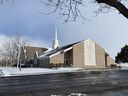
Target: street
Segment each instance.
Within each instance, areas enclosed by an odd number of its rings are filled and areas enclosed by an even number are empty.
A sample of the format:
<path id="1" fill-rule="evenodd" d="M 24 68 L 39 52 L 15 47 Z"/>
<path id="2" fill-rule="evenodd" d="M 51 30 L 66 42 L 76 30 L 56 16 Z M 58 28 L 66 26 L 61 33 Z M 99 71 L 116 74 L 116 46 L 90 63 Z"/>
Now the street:
<path id="1" fill-rule="evenodd" d="M 0 77 L 0 96 L 53 96 L 68 96 L 72 93 L 78 93 L 85 94 L 88 96 L 128 96 L 128 70 L 112 70 L 110 71 L 94 71 L 88 72 L 84 71 L 80 72 L 62 73 L 58 74 L 37 75 L 29 76 L 22 76 L 4 77 Z"/>

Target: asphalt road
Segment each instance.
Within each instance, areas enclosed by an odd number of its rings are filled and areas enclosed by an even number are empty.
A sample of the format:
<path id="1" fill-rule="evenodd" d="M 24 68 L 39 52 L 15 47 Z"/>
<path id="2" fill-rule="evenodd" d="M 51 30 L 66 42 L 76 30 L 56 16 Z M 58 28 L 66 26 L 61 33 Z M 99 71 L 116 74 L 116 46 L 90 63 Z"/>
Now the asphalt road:
<path id="1" fill-rule="evenodd" d="M 69 95 L 73 93 L 78 93 L 85 94 L 88 96 L 128 96 L 128 70 L 115 70 L 111 71 L 101 71 L 83 72 L 79 72 L 55 74 L 42 75 L 30 76 L 26 76 L 8 77 L 0 77 L 0 96 L 78 96 L 76 95 Z M 86 96 L 84 95 L 78 95 L 81 96 Z"/>

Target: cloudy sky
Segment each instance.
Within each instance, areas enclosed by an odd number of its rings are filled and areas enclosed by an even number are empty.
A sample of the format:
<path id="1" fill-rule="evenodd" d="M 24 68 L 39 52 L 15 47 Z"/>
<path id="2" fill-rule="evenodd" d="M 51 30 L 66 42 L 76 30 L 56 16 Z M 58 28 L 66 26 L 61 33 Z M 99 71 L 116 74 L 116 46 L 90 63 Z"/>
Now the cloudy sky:
<path id="1" fill-rule="evenodd" d="M 32 44 L 36 46 L 50 47 L 52 46 L 52 42 L 54 38 L 55 26 L 57 26 L 58 30 L 58 35 L 59 41 L 61 46 L 71 43 L 89 38 L 101 45 L 104 48 L 114 57 L 123 45 L 128 43 L 128 23 L 127 19 L 120 14 L 115 10 L 106 14 L 99 14 L 96 18 L 94 12 L 98 7 L 95 6 L 98 4 L 90 3 L 91 1 L 92 0 L 88 0 L 90 4 L 88 4 L 87 4 L 86 8 L 84 7 L 82 8 L 82 12 L 85 17 L 86 15 L 86 18 L 90 19 L 90 21 L 86 21 L 85 19 L 84 23 L 80 18 L 78 21 L 69 23 L 64 23 L 63 19 L 59 19 L 59 16 L 55 14 L 49 15 L 44 15 L 39 13 L 42 12 L 47 12 L 48 8 L 41 4 L 39 0 L 15 0 L 14 4 L 11 3 L 13 2 L 8 2 L 2 5 L 0 5 L 0 42 L 2 42 L 7 38 L 9 38 L 18 32 L 23 33 L 25 37 L 26 36 L 30 38 L 33 43 Z"/>

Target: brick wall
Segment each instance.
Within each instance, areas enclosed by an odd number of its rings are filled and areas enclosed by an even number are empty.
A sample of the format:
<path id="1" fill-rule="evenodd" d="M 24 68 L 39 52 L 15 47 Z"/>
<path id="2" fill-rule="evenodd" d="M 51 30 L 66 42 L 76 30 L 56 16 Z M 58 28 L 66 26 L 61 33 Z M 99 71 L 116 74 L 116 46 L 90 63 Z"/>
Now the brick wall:
<path id="1" fill-rule="evenodd" d="M 115 64 L 115 61 L 112 57 L 108 56 L 107 57 L 107 66 L 110 66 L 111 64 Z"/>
<path id="2" fill-rule="evenodd" d="M 54 56 L 50 57 L 50 63 L 56 64 L 60 63 L 64 63 L 64 53 L 60 54 L 62 53 L 58 54 Z"/>
<path id="3" fill-rule="evenodd" d="M 105 53 L 104 49 L 97 44 L 95 44 L 96 49 L 95 47 L 96 52 L 95 50 L 96 54 L 96 67 L 99 68 L 105 68 L 106 67 L 105 60 Z"/>
<path id="4" fill-rule="evenodd" d="M 73 67 L 85 68 L 84 67 L 84 42 L 80 42 L 82 43 L 79 43 L 73 46 Z"/>

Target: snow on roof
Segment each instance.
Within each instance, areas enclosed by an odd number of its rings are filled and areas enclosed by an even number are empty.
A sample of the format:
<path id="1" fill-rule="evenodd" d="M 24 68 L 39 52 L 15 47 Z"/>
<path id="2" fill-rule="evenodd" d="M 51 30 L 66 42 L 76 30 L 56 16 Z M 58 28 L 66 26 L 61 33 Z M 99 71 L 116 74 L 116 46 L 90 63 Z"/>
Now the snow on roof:
<path id="1" fill-rule="evenodd" d="M 45 56 L 50 56 L 58 52 L 63 52 L 64 50 L 69 48 L 78 43 L 80 42 L 76 42 L 65 46 L 59 47 L 50 51 L 47 52 L 40 56 L 38 57 L 41 58 Z"/>

